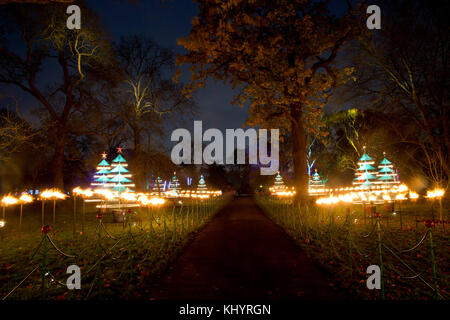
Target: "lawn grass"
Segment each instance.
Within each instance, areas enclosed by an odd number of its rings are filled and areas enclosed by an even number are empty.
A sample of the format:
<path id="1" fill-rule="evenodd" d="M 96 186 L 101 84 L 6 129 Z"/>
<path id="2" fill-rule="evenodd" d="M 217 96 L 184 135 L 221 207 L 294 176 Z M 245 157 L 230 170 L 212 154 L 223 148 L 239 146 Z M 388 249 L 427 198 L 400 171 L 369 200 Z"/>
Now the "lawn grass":
<path id="1" fill-rule="evenodd" d="M 324 207 L 312 205 L 299 209 L 294 206 L 291 201 L 264 197 L 258 197 L 258 201 L 269 217 L 284 228 L 308 254 L 313 259 L 330 273 L 333 279 L 332 286 L 337 286 L 347 291 L 358 299 L 382 299 L 382 290 L 367 290 L 366 281 L 369 276 L 366 272 L 368 265 L 380 265 L 380 257 L 378 248 L 377 217 L 364 215 L 363 205 Z M 431 212 L 429 204 L 422 202 L 407 202 L 395 207 L 394 213 L 383 205 L 376 206 L 376 212 L 381 213 L 380 224 L 381 248 L 384 271 L 384 283 L 385 299 L 435 299 L 434 282 L 432 267 L 429 234 L 423 239 L 428 230 L 422 220 L 431 219 Z M 433 239 L 438 297 L 445 300 L 450 297 L 449 286 L 450 280 L 449 267 L 450 263 L 449 238 L 449 225 L 438 224 L 430 229 Z M 423 238 L 422 243 L 416 248 L 408 252 L 401 251 L 415 247 Z"/>
<path id="2" fill-rule="evenodd" d="M 0 232 L 0 299 L 12 292 L 6 299 L 57 299 L 72 300 L 95 299 L 145 299 L 151 289 L 151 285 L 176 257 L 180 251 L 206 222 L 215 213 L 227 202 L 227 197 L 199 202 L 184 199 L 182 206 L 179 202 L 170 203 L 160 208 L 133 208 L 128 217 L 129 224 L 113 223 L 112 214 L 103 214 L 102 226 L 97 218 L 98 211 L 93 203 L 86 203 L 84 224 L 82 212 L 82 200 L 78 198 L 75 229 L 74 228 L 73 199 L 56 202 L 56 223 L 53 225 L 53 202 L 46 203 L 45 223 L 50 225 L 51 230 L 49 236 L 60 252 L 47 242 L 46 262 L 48 274 L 45 279 L 45 293 L 42 292 L 42 264 L 44 249 L 36 250 L 44 236 L 41 230 L 41 201 L 23 207 L 23 225 L 19 229 L 19 207 L 8 207 L 6 213 L 6 225 Z M 81 290 L 68 290 L 66 286 L 67 274 L 67 266 L 77 264 L 81 270 Z M 35 270 L 22 284 L 21 281 L 33 270 Z"/>

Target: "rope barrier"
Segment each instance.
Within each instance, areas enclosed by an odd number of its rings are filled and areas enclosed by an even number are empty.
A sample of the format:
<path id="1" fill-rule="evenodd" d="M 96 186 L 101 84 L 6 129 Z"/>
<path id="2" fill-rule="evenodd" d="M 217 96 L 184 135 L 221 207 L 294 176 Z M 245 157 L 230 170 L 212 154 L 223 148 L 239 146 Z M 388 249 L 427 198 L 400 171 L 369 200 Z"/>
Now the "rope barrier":
<path id="1" fill-rule="evenodd" d="M 384 240 L 388 242 L 389 242 L 390 245 L 399 252 L 401 253 L 405 253 L 413 251 L 419 247 L 426 239 L 430 231 L 431 230 L 427 230 L 417 244 L 412 247 L 413 248 L 401 250 L 397 248 L 396 247 L 387 237 L 383 237 Z M 382 226 L 383 231 L 387 231 L 383 228 Z"/>
<path id="2" fill-rule="evenodd" d="M 44 235 L 41 239 L 40 243 L 39 244 L 32 255 L 30 259 L 31 262 L 38 251 L 41 247 L 44 240 Z"/>
<path id="3" fill-rule="evenodd" d="M 50 282 L 52 283 L 53 282 L 63 287 L 64 287 L 67 285 L 59 281 L 48 271 L 47 271 L 46 275 L 48 275 L 53 279 Z"/>
<path id="4" fill-rule="evenodd" d="M 103 255 L 99 260 L 98 258 L 97 262 L 84 274 L 87 274 L 93 270 L 93 268 L 95 268 L 100 261 L 104 259 L 108 254 Z M 120 239 L 108 250 L 106 251 L 111 251 L 121 240 L 122 242 L 122 239 Z"/>
<path id="5" fill-rule="evenodd" d="M 330 252 L 335 258 L 339 258 L 337 252 L 339 247 L 345 247 L 345 244 L 339 243 L 339 233 L 346 231 L 341 228 L 347 226 L 347 245 L 350 259 L 349 263 L 351 275 L 353 272 L 353 259 L 352 248 L 356 249 L 355 252 L 365 259 L 371 256 L 372 248 L 367 253 L 356 243 L 355 238 L 366 239 L 370 237 L 377 231 L 377 245 L 378 257 L 382 275 L 382 293 L 384 299 L 384 286 L 383 257 L 382 249 L 385 249 L 395 260 L 393 261 L 398 261 L 413 274 L 407 275 L 400 273 L 392 264 L 388 269 L 392 270 L 402 278 L 410 280 L 414 279 L 418 279 L 434 292 L 435 297 L 443 298 L 442 294 L 438 292 L 437 275 L 433 241 L 431 228 L 435 226 L 436 221 L 424 220 L 427 230 L 421 237 L 412 247 L 405 249 L 397 249 L 386 235 L 387 231 L 383 223 L 381 225 L 381 214 L 377 213 L 373 215 L 376 219 L 369 233 L 362 235 L 355 235 L 350 228 L 352 224 L 349 213 L 342 226 L 330 217 L 331 213 L 325 214 L 316 208 L 316 214 L 313 220 L 309 219 L 308 213 L 310 212 L 309 208 L 302 210 L 298 209 L 298 216 L 299 220 L 297 224 L 296 217 L 293 212 L 288 212 L 285 203 L 278 202 L 272 199 L 259 199 L 262 205 L 265 206 L 270 216 L 286 229 L 290 232 L 296 233 L 302 237 L 308 237 L 314 234 L 319 238 L 319 233 L 325 236 L 328 231 L 330 240 L 322 239 L 318 242 L 319 247 L 326 247 L 319 245 L 323 242 L 332 241 L 330 246 L 333 246 Z M 432 270 L 433 285 L 426 281 L 423 277 L 427 270 L 417 272 L 398 255 L 412 252 L 422 246 L 429 237 L 430 245 L 429 243 L 430 258 Z M 322 217 L 329 217 L 329 222 L 323 219 L 319 219 L 319 214 Z M 443 220 L 439 222 L 444 225 L 447 221 Z M 323 227 L 319 226 L 319 220 L 321 220 Z M 290 220 L 294 220 L 292 224 Z M 299 228 L 295 228 L 298 224 Z"/>
<path id="6" fill-rule="evenodd" d="M 407 279 L 414 279 L 420 276 L 426 272 L 426 270 L 423 270 L 422 272 L 414 274 L 415 275 L 410 276 L 406 276 L 404 275 L 399 271 L 392 265 L 389 265 L 389 269 L 390 269 L 396 273 L 396 274 L 402 278 Z"/>
<path id="7" fill-rule="evenodd" d="M 76 255 L 70 255 L 65 253 L 56 246 L 50 236 L 47 233 L 46 237 L 47 236 L 51 244 L 56 251 L 58 251 L 61 255 L 71 258 L 75 258 L 78 256 Z"/>
<path id="8" fill-rule="evenodd" d="M 353 244 L 353 248 L 355 248 L 357 252 L 361 257 L 366 258 L 370 256 L 370 254 L 368 254 L 362 253 L 362 251 L 356 244 L 353 240 L 352 238 L 350 239 L 352 246 Z"/>
<path id="9" fill-rule="evenodd" d="M 105 226 L 101 221 L 100 223 L 103 230 L 104 230 L 108 237 L 114 240 L 117 240 L 118 238 L 110 234 L 107 230 Z"/>
<path id="10" fill-rule="evenodd" d="M 369 233 L 365 235 L 361 235 L 362 238 L 369 238 L 374 232 L 376 228 L 376 224 L 375 223 L 372 229 Z"/>
<path id="11" fill-rule="evenodd" d="M 419 247 L 426 239 L 428 235 L 430 232 L 430 230 L 427 230 L 420 241 L 414 246 L 413 247 L 409 249 L 402 250 L 399 252 L 405 253 L 413 251 Z"/>
<path id="12" fill-rule="evenodd" d="M 414 270 L 407 264 L 391 249 L 383 244 L 383 247 L 386 249 L 409 270 L 416 274 L 418 273 Z M 426 285 L 432 290 L 435 291 L 435 289 L 424 279 L 423 279 L 419 274 L 417 278 L 418 278 Z M 435 293 L 442 298 L 444 297 L 438 292 Z"/>
<path id="13" fill-rule="evenodd" d="M 123 252 L 119 255 L 115 257 L 113 256 L 112 251 L 107 250 L 102 247 L 101 246 L 102 251 L 107 255 L 110 255 L 110 258 L 113 260 L 118 260 L 123 254 Z"/>
<path id="14" fill-rule="evenodd" d="M 2 298 L 2 300 L 5 300 L 21 286 L 38 268 L 39 270 L 39 266 L 37 266 L 22 280 L 21 280 L 19 284 L 10 291 L 7 295 Z"/>
<path id="15" fill-rule="evenodd" d="M 108 231 L 106 227 L 102 222 L 102 215 L 101 213 L 96 216 L 99 220 L 96 229 L 98 240 L 97 244 L 98 250 L 97 255 L 98 259 L 94 260 L 94 264 L 90 266 L 88 270 L 83 272 L 83 281 L 87 281 L 92 270 L 97 267 L 97 273 L 93 279 L 88 292 L 85 298 L 89 298 L 96 284 L 101 282 L 100 276 L 104 273 L 101 270 L 100 263 L 108 256 L 114 261 L 119 260 L 126 251 L 121 250 L 118 254 L 114 255 L 113 251 L 124 239 L 128 239 L 128 263 L 124 263 L 124 268 L 129 267 L 130 280 L 133 280 L 134 253 L 136 249 L 135 243 L 139 243 L 140 248 L 151 242 L 152 237 L 148 237 L 146 229 L 140 226 L 136 229 L 137 233 L 132 231 L 132 217 L 128 217 L 127 221 L 129 226 L 127 234 L 120 237 L 115 236 Z M 1 299 L 4 300 L 11 296 L 28 279 L 39 269 L 41 269 L 42 284 L 41 285 L 41 296 L 44 300 L 48 281 L 59 286 L 67 286 L 58 280 L 47 268 L 47 253 L 48 255 L 47 239 L 57 254 L 66 258 L 76 259 L 80 259 L 87 250 L 92 249 L 89 242 L 78 254 L 69 254 L 60 248 L 49 235 L 50 229 L 49 225 L 42 228 L 43 235 L 38 245 L 34 250 L 29 260 L 32 261 L 38 252 L 43 248 L 42 255 L 42 263 L 36 267 L 24 278 L 6 295 Z M 221 206 L 218 202 L 216 207 L 214 202 L 210 203 L 209 202 L 194 210 L 197 216 L 193 229 L 187 228 L 193 230 L 204 222 L 204 218 L 209 216 Z M 100 241 L 106 237 L 110 239 L 117 240 L 111 247 L 105 248 Z M 150 222 L 155 221 L 161 227 L 160 217 L 155 217 L 152 213 Z M 183 204 L 178 211 L 178 215 L 182 216 L 184 208 Z M 144 261 L 148 256 L 153 254 L 151 249 L 145 254 Z M 184 217 L 181 223 L 182 232 L 184 228 Z M 188 213 L 187 217 L 189 220 L 189 214 L 192 208 L 188 208 Z M 166 217 L 164 212 L 160 212 L 160 216 Z M 101 230 L 103 230 L 105 236 L 101 237 Z M 161 250 L 167 249 L 166 246 L 161 246 Z"/>

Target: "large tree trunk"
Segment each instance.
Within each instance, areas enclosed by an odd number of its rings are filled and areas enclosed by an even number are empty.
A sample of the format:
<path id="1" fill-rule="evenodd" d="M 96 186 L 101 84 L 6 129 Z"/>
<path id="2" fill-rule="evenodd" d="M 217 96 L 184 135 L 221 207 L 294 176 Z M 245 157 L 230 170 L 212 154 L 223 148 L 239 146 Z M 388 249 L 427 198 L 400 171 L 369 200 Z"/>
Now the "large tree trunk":
<path id="1" fill-rule="evenodd" d="M 291 118 L 292 116 L 291 124 L 293 143 L 293 152 L 294 174 L 294 183 L 296 190 L 295 203 L 302 205 L 308 201 L 308 181 L 307 168 L 306 145 L 306 137 L 302 112 L 301 108 L 297 106 L 293 106 L 291 109 Z"/>
<path id="2" fill-rule="evenodd" d="M 145 180 L 144 164 L 142 159 L 141 138 L 141 133 L 137 126 L 133 128 L 134 138 L 134 144 L 133 165 L 134 181 L 136 188 L 134 189 L 144 191 L 145 189 L 145 183 L 144 178 Z"/>
<path id="3" fill-rule="evenodd" d="M 55 137 L 55 141 L 54 150 L 55 150 L 52 163 L 53 165 L 53 177 L 54 187 L 64 191 L 63 167 L 64 169 L 64 156 L 66 140 L 66 135 L 64 132 L 58 131 L 58 135 Z"/>

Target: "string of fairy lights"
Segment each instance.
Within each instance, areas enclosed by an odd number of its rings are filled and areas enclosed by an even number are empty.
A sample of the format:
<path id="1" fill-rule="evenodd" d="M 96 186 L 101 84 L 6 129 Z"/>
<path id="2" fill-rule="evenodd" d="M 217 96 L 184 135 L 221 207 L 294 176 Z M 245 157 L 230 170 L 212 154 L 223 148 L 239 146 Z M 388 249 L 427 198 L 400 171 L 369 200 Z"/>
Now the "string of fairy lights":
<path id="1" fill-rule="evenodd" d="M 310 177 L 308 192 L 311 197 L 315 197 L 317 205 L 334 205 L 340 203 L 349 203 L 360 204 L 369 203 L 376 204 L 395 201 L 411 200 L 416 201 L 419 197 L 418 193 L 409 189 L 406 184 L 401 183 L 391 161 L 388 160 L 383 152 L 383 157 L 378 166 L 378 170 L 374 169 L 375 161 L 366 153 L 365 146 L 364 151 L 358 162 L 358 165 L 352 185 L 348 187 L 330 188 L 326 188 L 324 182 L 317 171 Z M 273 186 L 269 188 L 271 195 L 279 197 L 293 197 L 296 193 L 295 187 L 286 187 L 279 171 L 275 178 Z M 438 188 L 427 191 L 425 198 L 432 199 L 442 199 L 445 193 L 444 189 Z"/>

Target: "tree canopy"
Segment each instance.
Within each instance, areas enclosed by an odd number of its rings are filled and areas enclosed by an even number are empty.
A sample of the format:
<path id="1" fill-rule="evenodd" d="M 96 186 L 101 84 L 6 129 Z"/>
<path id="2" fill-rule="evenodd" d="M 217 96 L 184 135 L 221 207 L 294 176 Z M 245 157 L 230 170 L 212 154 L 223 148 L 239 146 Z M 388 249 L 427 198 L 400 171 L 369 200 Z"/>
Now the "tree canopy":
<path id="1" fill-rule="evenodd" d="M 297 193 L 300 198 L 306 194 L 308 178 L 306 172 L 306 143 L 305 130 L 320 134 L 320 115 L 334 87 L 346 81 L 352 75 L 352 69 L 339 67 L 335 64 L 337 55 L 343 44 L 355 36 L 355 24 L 351 12 L 339 18 L 329 13 L 327 1 L 289 0 L 267 1 L 248 1 L 240 0 L 223 2 L 218 0 L 208 1 L 199 0 L 199 13 L 192 21 L 192 29 L 188 37 L 178 41 L 189 53 L 177 57 L 178 64 L 190 64 L 191 82 L 186 88 L 187 93 L 203 85 L 208 77 L 227 82 L 240 90 L 233 102 L 243 105 L 249 101 L 250 107 L 248 124 L 266 126 L 282 126 L 293 133 L 293 153 L 296 185 L 301 192 Z"/>

